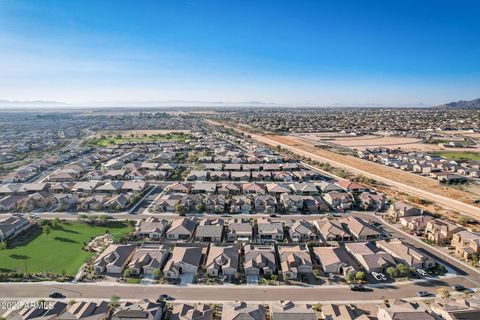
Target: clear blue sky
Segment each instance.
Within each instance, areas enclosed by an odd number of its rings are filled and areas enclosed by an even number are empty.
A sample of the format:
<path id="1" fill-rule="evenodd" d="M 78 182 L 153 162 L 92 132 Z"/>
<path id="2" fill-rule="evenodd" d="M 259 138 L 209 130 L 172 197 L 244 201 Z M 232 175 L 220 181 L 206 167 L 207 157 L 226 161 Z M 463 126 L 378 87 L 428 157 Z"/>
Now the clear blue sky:
<path id="1" fill-rule="evenodd" d="M 480 0 L 412 0 L 244 1 L 173 0 L 168 1 L 0 0 L 0 99 L 19 100 L 56 100 L 69 102 L 102 101 L 189 100 L 202 101 L 256 101 L 326 105 L 337 103 L 409 104 L 422 102 L 429 105 L 453 100 L 480 98 Z"/>

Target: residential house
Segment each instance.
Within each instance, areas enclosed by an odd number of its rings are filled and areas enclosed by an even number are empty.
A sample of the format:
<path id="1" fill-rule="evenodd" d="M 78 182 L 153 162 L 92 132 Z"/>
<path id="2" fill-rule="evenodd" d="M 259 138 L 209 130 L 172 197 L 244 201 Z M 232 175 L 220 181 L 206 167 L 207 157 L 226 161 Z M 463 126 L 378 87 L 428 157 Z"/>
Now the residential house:
<path id="1" fill-rule="evenodd" d="M 425 231 L 426 227 L 428 223 L 429 222 L 435 219 L 434 217 L 426 215 L 422 215 L 420 216 L 411 216 L 403 217 L 399 219 L 400 224 L 407 229 L 413 232 L 418 233 Z"/>
<path id="2" fill-rule="evenodd" d="M 270 275 L 277 272 L 277 266 L 275 256 L 275 250 L 273 246 L 257 245 L 247 244 L 244 248 L 244 269 L 246 275 Z"/>
<path id="3" fill-rule="evenodd" d="M 352 260 L 347 253 L 344 247 L 314 247 L 313 252 L 314 256 L 321 265 L 322 269 L 325 273 L 342 273 L 345 268 L 352 265 Z"/>
<path id="4" fill-rule="evenodd" d="M 229 277 L 233 277 L 238 270 L 239 258 L 239 250 L 236 245 L 224 246 L 210 245 L 209 252 L 206 260 L 205 267 L 208 274 L 215 277 L 224 275 Z"/>
<path id="5" fill-rule="evenodd" d="M 224 220 L 218 219 L 207 218 L 200 221 L 196 229 L 195 238 L 196 241 L 205 242 L 221 242 L 223 237 L 224 225 Z"/>
<path id="6" fill-rule="evenodd" d="M 346 305 L 328 304 L 322 306 L 321 316 L 326 320 L 371 320 L 371 318 L 363 313 L 364 312 L 357 308 L 353 305 Z"/>
<path id="7" fill-rule="evenodd" d="M 428 269 L 434 267 L 436 263 L 434 259 L 429 256 L 424 254 L 418 250 L 407 244 L 403 242 L 398 239 L 392 239 L 389 241 L 384 240 L 376 242 L 376 246 L 381 249 L 393 256 L 395 260 L 408 266 L 417 269 Z"/>
<path id="8" fill-rule="evenodd" d="M 259 304 L 252 303 L 248 303 L 241 301 L 236 301 L 234 302 L 224 303 L 222 311 L 222 320 L 266 320 L 266 314 L 264 306 Z"/>
<path id="9" fill-rule="evenodd" d="M 158 303 L 145 299 L 138 302 L 126 302 L 117 307 L 110 320 L 163 320 L 166 310 L 166 303 L 162 301 Z"/>
<path id="10" fill-rule="evenodd" d="M 177 219 L 173 221 L 169 229 L 166 234 L 168 240 L 185 240 L 187 241 L 191 239 L 197 225 L 195 218 L 189 218 L 185 217 L 183 218 Z"/>
<path id="11" fill-rule="evenodd" d="M 167 319 L 172 320 L 213 320 L 214 310 L 207 304 L 202 304 L 194 305 L 188 304 L 182 303 L 184 304 L 175 304 L 172 310 L 167 317 Z"/>
<path id="12" fill-rule="evenodd" d="M 299 242 L 314 241 L 318 238 L 315 226 L 311 222 L 304 220 L 296 220 L 291 223 L 288 230 L 290 238 L 295 242 Z"/>
<path id="13" fill-rule="evenodd" d="M 395 221 L 398 221 L 401 217 L 416 216 L 421 215 L 422 213 L 421 209 L 417 208 L 405 203 L 401 202 L 396 202 L 390 206 L 388 213 Z"/>
<path id="14" fill-rule="evenodd" d="M 360 218 L 356 217 L 348 217 L 340 220 L 345 229 L 358 240 L 364 241 L 373 240 L 377 239 L 381 237 L 381 233 L 369 224 L 364 220 Z"/>
<path id="15" fill-rule="evenodd" d="M 268 195 L 258 195 L 253 197 L 255 212 L 258 213 L 267 213 L 272 214 L 276 212 L 276 199 L 274 196 Z"/>
<path id="16" fill-rule="evenodd" d="M 479 256 L 480 252 L 480 235 L 465 230 L 454 233 L 451 241 L 451 245 L 455 250 L 455 254 L 459 257 L 465 260 L 471 259 L 473 255 Z"/>
<path id="17" fill-rule="evenodd" d="M 172 251 L 171 257 L 167 262 L 163 270 L 165 277 L 169 279 L 178 279 L 181 275 L 186 273 L 190 274 L 194 274 L 197 272 L 201 262 L 203 254 L 203 247 L 185 247 L 175 246 Z"/>
<path id="18" fill-rule="evenodd" d="M 153 276 L 157 274 L 162 268 L 169 255 L 168 249 L 164 245 L 158 244 L 144 244 L 136 250 L 132 257 L 128 266 L 129 270 L 135 275 L 143 274 L 147 276 Z"/>
<path id="19" fill-rule="evenodd" d="M 326 202 L 319 196 L 303 196 L 304 209 L 309 213 L 312 214 L 326 213 L 331 210 L 330 209 L 330 208 Z"/>
<path id="20" fill-rule="evenodd" d="M 344 229 L 340 221 L 336 220 L 332 220 L 325 218 L 315 222 L 322 238 L 326 241 L 350 241 L 354 238 Z"/>
<path id="21" fill-rule="evenodd" d="M 308 249 L 303 245 L 291 246 L 282 245 L 278 247 L 279 259 L 282 272 L 284 279 L 297 279 L 299 275 L 311 274 L 313 270 L 313 266 Z"/>
<path id="22" fill-rule="evenodd" d="M 377 316 L 378 320 L 408 320 L 412 319 L 419 320 L 434 320 L 436 319 L 432 316 L 422 307 L 416 302 L 408 302 L 404 300 L 394 300 L 393 302 L 386 304 L 382 304 L 378 306 Z"/>
<path id="23" fill-rule="evenodd" d="M 317 316 L 311 305 L 296 303 L 289 301 L 278 301 L 270 303 L 271 320 L 317 320 Z"/>
<path id="24" fill-rule="evenodd" d="M 50 305 L 43 306 L 40 304 L 39 306 L 20 308 L 17 310 L 13 310 L 7 318 L 9 320 L 54 320 L 68 308 L 68 304 L 59 301 L 55 301 Z"/>
<path id="25" fill-rule="evenodd" d="M 351 208 L 352 203 L 352 199 L 348 193 L 335 191 L 330 191 L 330 192 L 323 194 L 323 198 L 332 208 L 337 209 L 343 210 Z"/>
<path id="26" fill-rule="evenodd" d="M 126 245 L 118 244 L 110 244 L 94 261 L 93 265 L 96 273 L 121 274 L 127 265 L 131 258 L 136 248 L 136 245 L 130 244 Z"/>
<path id="27" fill-rule="evenodd" d="M 293 195 L 285 193 L 282 193 L 280 196 L 279 202 L 282 209 L 283 209 L 285 213 L 290 214 L 294 214 L 299 212 L 303 210 L 303 197 L 300 195 Z"/>
<path id="28" fill-rule="evenodd" d="M 259 195 L 265 195 L 266 193 L 266 189 L 264 185 L 263 184 L 253 183 L 244 183 L 242 186 L 242 191 L 244 195 L 252 194 Z"/>
<path id="29" fill-rule="evenodd" d="M 426 228 L 425 232 L 427 236 L 428 240 L 436 244 L 448 244 L 452 239 L 454 234 L 465 229 L 450 221 L 435 219 L 428 222 Z"/>
<path id="30" fill-rule="evenodd" d="M 147 237 L 156 240 L 161 238 L 167 228 L 169 224 L 167 220 L 156 218 L 158 217 L 149 217 L 144 221 L 140 222 L 136 231 L 136 235 L 142 237 Z"/>
<path id="31" fill-rule="evenodd" d="M 478 297 L 469 297 L 471 298 L 449 299 L 438 300 L 431 304 L 430 307 L 433 315 L 439 319 L 452 320 L 459 320 L 480 319 L 480 301 Z"/>
<path id="32" fill-rule="evenodd" d="M 363 210 L 371 210 L 380 211 L 386 208 L 386 197 L 382 194 L 366 192 L 363 192 L 359 194 L 358 199 L 358 203 L 359 207 Z"/>
<path id="33" fill-rule="evenodd" d="M 257 237 L 259 241 L 263 243 L 270 242 L 282 241 L 284 239 L 283 224 L 280 222 L 273 222 L 268 219 L 262 218 L 257 220 Z"/>
<path id="34" fill-rule="evenodd" d="M 0 243 L 8 239 L 12 238 L 16 235 L 29 227 L 29 223 L 28 220 L 19 215 L 6 214 L 2 214 L 0 217 Z"/>
<path id="35" fill-rule="evenodd" d="M 80 302 L 75 302 L 69 305 L 64 313 L 55 318 L 58 320 L 70 320 L 74 319 L 83 320 L 105 320 L 109 319 L 110 311 L 109 305 L 107 301 L 102 301 L 98 303 L 94 302 L 89 302 L 84 301 Z"/>
<path id="36" fill-rule="evenodd" d="M 396 265 L 395 260 L 390 254 L 384 251 L 381 251 L 376 248 L 370 243 L 346 243 L 345 248 L 362 266 L 367 272 L 383 272 L 387 267 Z"/>
<path id="37" fill-rule="evenodd" d="M 253 237 L 253 229 L 250 223 L 242 221 L 236 221 L 229 223 L 227 229 L 227 240 L 230 241 L 251 241 Z"/>
<path id="38" fill-rule="evenodd" d="M 230 213 L 249 214 L 252 210 L 252 199 L 246 196 L 233 196 L 230 203 Z"/>

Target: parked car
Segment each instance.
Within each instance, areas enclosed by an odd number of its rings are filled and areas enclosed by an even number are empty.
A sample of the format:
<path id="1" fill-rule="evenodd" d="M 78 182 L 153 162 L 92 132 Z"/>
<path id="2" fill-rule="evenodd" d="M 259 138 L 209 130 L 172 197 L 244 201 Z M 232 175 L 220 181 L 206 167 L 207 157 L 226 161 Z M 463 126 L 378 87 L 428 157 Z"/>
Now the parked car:
<path id="1" fill-rule="evenodd" d="M 336 276 L 332 273 L 331 273 L 328 275 L 331 280 L 335 280 L 336 278 Z"/>
<path id="2" fill-rule="evenodd" d="M 422 269 L 417 269 L 417 271 L 416 269 L 417 273 L 424 277 L 427 277 L 429 275 L 428 272 Z"/>
<path id="3" fill-rule="evenodd" d="M 415 294 L 419 297 L 423 297 L 430 296 L 431 294 L 430 292 L 422 290 L 423 291 L 419 291 Z"/>
<path id="4" fill-rule="evenodd" d="M 387 280 L 385 276 L 381 273 L 373 272 L 371 273 L 374 278 L 378 281 L 385 281 Z"/>
<path id="5" fill-rule="evenodd" d="M 171 296 L 166 294 L 162 294 L 162 296 L 161 294 L 157 300 L 157 302 L 164 301 L 170 301 L 175 299 Z"/>
<path id="6" fill-rule="evenodd" d="M 65 295 L 61 294 L 63 293 L 56 292 L 54 292 L 50 294 L 49 297 L 52 298 L 56 299 L 65 298 Z"/>
<path id="7" fill-rule="evenodd" d="M 363 291 L 365 289 L 364 285 L 360 284 L 350 284 L 350 290 L 355 291 Z"/>

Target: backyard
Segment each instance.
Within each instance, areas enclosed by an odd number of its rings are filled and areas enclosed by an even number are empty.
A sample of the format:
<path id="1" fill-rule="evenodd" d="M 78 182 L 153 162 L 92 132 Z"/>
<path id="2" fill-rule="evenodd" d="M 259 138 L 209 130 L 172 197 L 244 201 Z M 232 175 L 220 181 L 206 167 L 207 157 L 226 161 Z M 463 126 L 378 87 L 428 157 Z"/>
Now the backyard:
<path id="1" fill-rule="evenodd" d="M 125 224 L 114 222 L 104 226 L 97 226 L 84 223 L 79 223 L 61 222 L 47 233 L 43 230 L 39 230 L 22 243 L 16 244 L 11 248 L 0 250 L 0 272 L 26 272 L 31 273 L 50 272 L 58 274 L 75 275 L 82 264 L 95 253 L 82 251 L 83 244 L 89 242 L 91 238 L 104 234 L 108 231 L 113 235 L 127 233 L 132 229 Z"/>

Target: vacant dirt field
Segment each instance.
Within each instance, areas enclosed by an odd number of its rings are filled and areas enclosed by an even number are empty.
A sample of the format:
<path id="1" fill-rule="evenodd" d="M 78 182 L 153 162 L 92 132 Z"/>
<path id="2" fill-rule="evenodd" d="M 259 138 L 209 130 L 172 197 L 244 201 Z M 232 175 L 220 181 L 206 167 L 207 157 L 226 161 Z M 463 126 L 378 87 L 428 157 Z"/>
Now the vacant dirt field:
<path id="1" fill-rule="evenodd" d="M 188 133 L 191 131 L 187 130 L 107 130 L 103 131 L 100 131 L 96 133 L 95 137 L 107 136 L 114 135 L 121 135 L 125 137 L 132 136 L 130 135 L 139 136 L 143 136 L 144 134 L 149 135 L 160 134 L 177 133 L 179 132 Z"/>
<path id="2" fill-rule="evenodd" d="M 306 134 L 300 134 L 290 135 L 294 138 L 298 138 L 313 145 L 320 143 L 329 143 L 357 150 L 362 150 L 383 147 L 393 149 L 401 149 L 405 151 L 423 151 L 421 152 L 450 150 L 461 151 L 480 151 L 478 148 L 448 148 L 435 144 L 430 144 L 422 143 L 421 140 L 414 138 L 393 136 L 385 133 L 380 133 L 376 135 L 353 136 L 337 133 L 310 133 Z M 456 139 L 460 141 L 462 139 Z"/>

